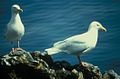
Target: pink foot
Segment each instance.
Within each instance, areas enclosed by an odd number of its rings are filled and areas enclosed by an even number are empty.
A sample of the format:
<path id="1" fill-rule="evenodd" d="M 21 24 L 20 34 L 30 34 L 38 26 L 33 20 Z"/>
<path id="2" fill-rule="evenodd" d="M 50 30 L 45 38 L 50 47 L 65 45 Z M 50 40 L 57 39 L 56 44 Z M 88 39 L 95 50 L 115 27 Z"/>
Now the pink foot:
<path id="1" fill-rule="evenodd" d="M 22 48 L 15 48 L 15 52 L 16 51 L 24 50 Z"/>
<path id="2" fill-rule="evenodd" d="M 12 48 L 12 52 L 15 53 L 17 51 L 24 50 L 21 48 Z"/>

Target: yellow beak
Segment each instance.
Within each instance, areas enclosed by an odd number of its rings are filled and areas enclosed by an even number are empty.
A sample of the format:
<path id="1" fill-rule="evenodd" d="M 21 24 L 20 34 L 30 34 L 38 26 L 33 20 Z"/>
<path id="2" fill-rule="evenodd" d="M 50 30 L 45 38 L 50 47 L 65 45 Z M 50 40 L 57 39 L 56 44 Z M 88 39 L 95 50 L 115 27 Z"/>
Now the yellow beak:
<path id="1" fill-rule="evenodd" d="M 23 10 L 21 9 L 18 10 L 19 12 L 23 12 Z"/>
<path id="2" fill-rule="evenodd" d="M 100 29 L 103 31 L 107 32 L 107 29 L 102 26 Z"/>

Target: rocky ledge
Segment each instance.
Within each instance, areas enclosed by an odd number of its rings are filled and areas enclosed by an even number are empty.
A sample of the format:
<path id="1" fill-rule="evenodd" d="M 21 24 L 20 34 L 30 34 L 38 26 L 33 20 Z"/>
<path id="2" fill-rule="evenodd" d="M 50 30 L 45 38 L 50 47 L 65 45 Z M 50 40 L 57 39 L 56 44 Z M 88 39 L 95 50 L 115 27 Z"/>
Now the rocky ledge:
<path id="1" fill-rule="evenodd" d="M 1 79 L 120 79 L 120 76 L 112 70 L 108 71 L 103 74 L 100 71 L 99 67 L 92 64 L 86 62 L 82 62 L 83 66 L 77 65 L 72 66 L 71 64 L 65 61 L 58 61 L 54 62 L 50 55 L 43 55 L 38 51 L 37 51 L 30 53 L 24 50 L 18 50 L 13 53 L 14 52 L 10 52 L 9 54 L 2 56 L 1 55 L 0 62 L 0 69 Z"/>

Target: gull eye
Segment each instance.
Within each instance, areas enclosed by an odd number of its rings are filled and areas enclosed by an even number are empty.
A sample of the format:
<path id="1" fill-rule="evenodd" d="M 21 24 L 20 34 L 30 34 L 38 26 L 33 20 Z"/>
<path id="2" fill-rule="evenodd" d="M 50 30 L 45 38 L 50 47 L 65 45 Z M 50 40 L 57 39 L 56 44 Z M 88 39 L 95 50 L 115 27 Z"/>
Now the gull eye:
<path id="1" fill-rule="evenodd" d="M 12 8 L 16 9 L 18 8 L 14 7 Z"/>
<path id="2" fill-rule="evenodd" d="M 99 24 L 96 25 L 99 26 Z"/>

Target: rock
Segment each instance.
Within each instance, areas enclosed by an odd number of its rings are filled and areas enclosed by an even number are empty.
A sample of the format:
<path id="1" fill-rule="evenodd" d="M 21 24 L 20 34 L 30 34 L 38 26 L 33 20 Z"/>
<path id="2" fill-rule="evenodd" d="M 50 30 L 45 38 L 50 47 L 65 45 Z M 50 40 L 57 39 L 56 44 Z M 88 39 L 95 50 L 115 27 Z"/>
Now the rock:
<path id="1" fill-rule="evenodd" d="M 113 71 L 113 70 L 106 72 L 102 75 L 98 66 L 93 66 L 95 65 L 86 62 L 82 62 L 83 66 L 79 65 L 75 65 L 73 66 L 69 63 L 66 61 L 58 61 L 54 62 L 51 56 L 47 55 L 42 55 L 40 51 L 36 51 L 32 53 L 30 53 L 24 50 L 18 50 L 13 53 L 14 52 L 11 52 L 8 54 L 1 57 L 0 58 L 0 67 L 1 79 L 120 79 L 120 76 Z"/>
<path id="2" fill-rule="evenodd" d="M 58 61 L 54 63 L 55 68 L 54 66 L 54 68 L 57 70 L 58 69 L 62 69 L 64 67 L 66 70 L 71 71 L 71 75 L 69 77 L 73 76 L 72 77 L 72 79 L 74 78 L 75 79 L 81 78 L 82 79 L 84 76 L 84 79 L 101 79 L 102 77 L 102 75 L 99 68 L 98 67 L 86 62 L 82 62 L 83 64 L 83 66 L 75 65 L 76 66 L 71 66 L 71 64 L 65 61 Z M 72 69 L 74 70 L 71 70 Z"/>
<path id="3" fill-rule="evenodd" d="M 51 56 L 46 54 L 44 56 L 40 51 L 36 51 L 32 53 L 31 54 L 35 60 L 39 60 L 42 59 L 47 63 L 48 63 L 50 67 L 53 65 L 53 60 Z"/>
<path id="4" fill-rule="evenodd" d="M 83 77 L 83 73 L 81 71 L 78 76 L 78 79 L 85 79 Z"/>
<path id="5" fill-rule="evenodd" d="M 19 78 L 19 75 L 21 79 L 29 79 L 40 78 L 44 76 L 46 76 L 42 79 L 51 79 L 48 72 L 49 72 L 49 66 L 44 60 L 40 59 L 41 60 L 36 60 L 32 57 L 30 53 L 24 50 L 21 50 L 17 51 L 13 52 L 15 53 L 10 52 L 9 54 L 5 55 L 1 58 L 1 62 L 0 63 L 1 63 L 1 67 L 6 67 L 3 69 L 8 70 L 10 70 L 5 73 L 10 75 L 7 75 L 11 78 L 10 79 L 14 79 L 10 77 L 15 77 L 17 78 L 13 78 L 15 79 Z"/>
<path id="6" fill-rule="evenodd" d="M 103 74 L 103 79 L 120 79 L 120 77 L 116 72 L 115 74 L 114 70 L 110 70 L 106 72 Z"/>
<path id="7" fill-rule="evenodd" d="M 52 66 L 53 66 L 53 68 L 57 70 L 58 69 L 66 68 L 64 69 L 69 70 L 73 69 L 72 68 L 71 64 L 65 61 L 58 61 L 54 62 Z"/>
<path id="8" fill-rule="evenodd" d="M 67 76 L 70 75 L 70 72 L 66 70 L 63 68 L 62 69 L 56 70 L 56 75 L 58 79 L 63 79 L 61 78 L 68 79 Z"/>
<path id="9" fill-rule="evenodd" d="M 101 79 L 102 77 L 102 75 L 99 68 L 98 67 L 86 62 L 82 62 L 83 66 L 77 65 L 74 66 L 74 68 L 78 71 L 83 73 L 83 75 L 84 79 Z"/>
<path id="10" fill-rule="evenodd" d="M 24 50 L 21 50 L 17 51 L 13 52 L 15 53 L 11 52 L 8 54 L 3 56 L 3 58 L 1 58 L 1 64 L 4 65 L 8 66 L 15 65 L 21 63 L 27 63 L 25 64 L 29 63 L 33 63 L 36 62 L 30 54 L 30 53 Z"/>
<path id="11" fill-rule="evenodd" d="M 78 76 L 79 72 L 75 69 L 74 70 L 73 68 L 72 73 Z"/>
<path id="12" fill-rule="evenodd" d="M 85 79 L 83 77 L 83 73 L 81 72 L 79 72 L 75 69 L 72 70 L 72 74 L 75 78 L 76 79 Z"/>

